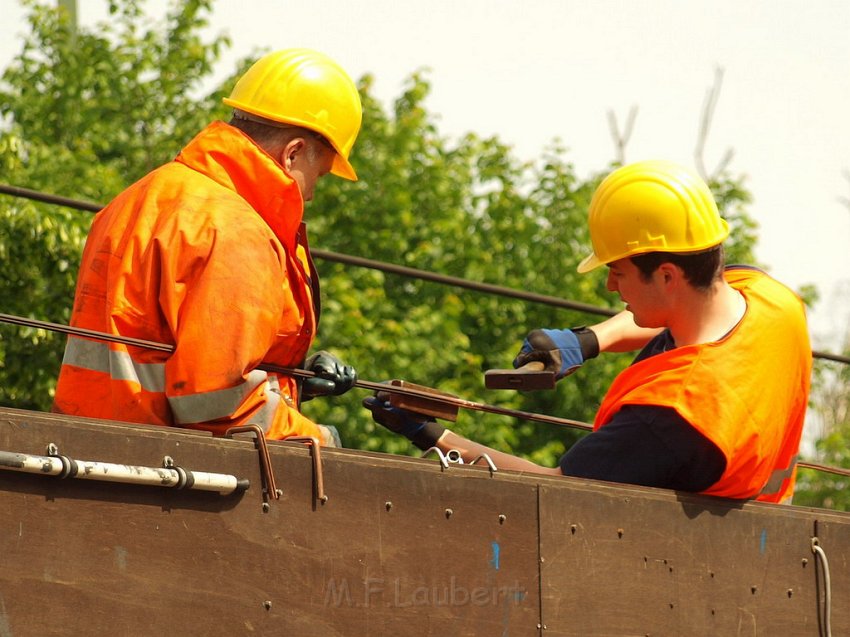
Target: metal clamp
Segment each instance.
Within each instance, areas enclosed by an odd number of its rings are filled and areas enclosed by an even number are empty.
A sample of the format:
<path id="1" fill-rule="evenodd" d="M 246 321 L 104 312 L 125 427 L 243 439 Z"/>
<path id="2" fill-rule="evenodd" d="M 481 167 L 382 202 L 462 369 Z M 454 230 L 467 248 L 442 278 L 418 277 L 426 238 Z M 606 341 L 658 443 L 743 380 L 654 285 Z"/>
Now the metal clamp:
<path id="1" fill-rule="evenodd" d="M 167 455 L 163 457 L 162 465 L 164 469 L 174 471 L 177 475 L 177 483 L 174 487 L 179 490 L 184 488 L 188 485 L 190 485 L 190 477 L 186 470 L 176 465 L 172 457 Z"/>
<path id="2" fill-rule="evenodd" d="M 59 453 L 58 446 L 53 442 L 47 444 L 46 449 L 46 453 L 48 457 L 57 459 L 61 464 L 61 470 L 56 474 L 59 479 L 74 478 L 78 472 L 78 466 L 76 462 L 70 458 Z M 44 472 L 49 472 L 46 468 Z"/>

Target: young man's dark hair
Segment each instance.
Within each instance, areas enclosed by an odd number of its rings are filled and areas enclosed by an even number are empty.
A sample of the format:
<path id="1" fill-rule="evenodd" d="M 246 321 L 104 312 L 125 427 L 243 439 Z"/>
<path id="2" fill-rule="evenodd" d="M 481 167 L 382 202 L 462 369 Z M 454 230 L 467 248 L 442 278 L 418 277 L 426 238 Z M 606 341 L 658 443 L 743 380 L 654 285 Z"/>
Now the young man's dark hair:
<path id="1" fill-rule="evenodd" d="M 722 276 L 724 264 L 724 252 L 722 244 L 708 250 L 696 253 L 651 252 L 629 257 L 638 269 L 643 279 L 648 281 L 655 270 L 663 263 L 671 263 L 681 268 L 687 281 L 697 289 L 708 289 L 714 281 Z"/>

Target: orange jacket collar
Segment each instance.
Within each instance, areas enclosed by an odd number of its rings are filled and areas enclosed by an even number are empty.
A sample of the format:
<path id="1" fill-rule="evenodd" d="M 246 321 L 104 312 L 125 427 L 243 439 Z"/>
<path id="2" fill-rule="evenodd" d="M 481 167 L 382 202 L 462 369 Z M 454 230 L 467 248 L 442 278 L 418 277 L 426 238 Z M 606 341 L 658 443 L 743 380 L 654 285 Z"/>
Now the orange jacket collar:
<path id="1" fill-rule="evenodd" d="M 304 205 L 298 185 L 276 161 L 239 130 L 219 120 L 206 127 L 181 151 L 175 160 L 207 176 L 218 183 L 242 196 L 248 203 L 265 221 L 288 250 L 295 250 L 296 237 L 303 218 Z"/>

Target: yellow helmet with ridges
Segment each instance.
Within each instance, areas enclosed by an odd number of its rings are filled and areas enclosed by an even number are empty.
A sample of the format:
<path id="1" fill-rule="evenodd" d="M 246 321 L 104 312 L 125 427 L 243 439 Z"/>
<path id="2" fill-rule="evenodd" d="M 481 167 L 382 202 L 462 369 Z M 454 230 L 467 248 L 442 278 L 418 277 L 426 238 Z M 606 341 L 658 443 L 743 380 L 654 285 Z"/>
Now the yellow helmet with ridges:
<path id="1" fill-rule="evenodd" d="M 667 161 L 642 161 L 618 168 L 606 177 L 595 191 L 590 204 L 588 220 L 593 252 L 579 264 L 578 271 L 582 273 L 623 258 L 649 252 L 696 252 L 710 248 L 723 242 L 729 234 L 729 225 L 721 217 L 710 189 L 697 173 L 683 166 Z"/>
<path id="2" fill-rule="evenodd" d="M 321 134 L 333 147 L 336 153 L 331 169 L 332 174 L 354 181 L 358 178 L 348 159 L 360 129 L 362 118 L 362 106 L 357 88 L 347 73 L 333 60 L 325 54 L 310 49 L 294 48 L 272 52 L 257 60 L 237 82 L 230 96 L 222 100 L 225 104 L 241 111 L 273 121 L 305 128 Z"/>

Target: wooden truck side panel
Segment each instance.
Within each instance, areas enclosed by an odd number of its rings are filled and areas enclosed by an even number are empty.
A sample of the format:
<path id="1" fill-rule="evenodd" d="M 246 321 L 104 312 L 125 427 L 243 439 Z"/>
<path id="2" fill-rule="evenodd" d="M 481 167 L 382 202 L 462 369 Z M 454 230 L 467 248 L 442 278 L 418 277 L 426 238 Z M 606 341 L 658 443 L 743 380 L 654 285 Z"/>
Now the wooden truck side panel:
<path id="1" fill-rule="evenodd" d="M 0 636 L 114 634 L 358 636 L 489 635 L 821 635 L 824 621 L 824 570 L 810 546 L 815 536 L 830 561 L 832 634 L 850 633 L 850 606 L 843 602 L 850 591 L 850 515 L 820 510 L 723 500 L 616 484 L 492 471 L 484 463 L 474 466 L 345 450 L 323 449 L 317 467 L 312 446 L 293 442 L 267 444 L 280 500 L 265 492 L 257 441 L 248 433 L 227 440 L 180 430 L 126 425 L 0 408 L 0 451 L 40 455 L 52 443 L 59 454 L 72 458 L 136 466 L 162 466 L 166 456 L 184 470 L 226 473 L 251 482 L 248 491 L 226 495 L 169 487 L 134 485 L 0 470 Z"/>

